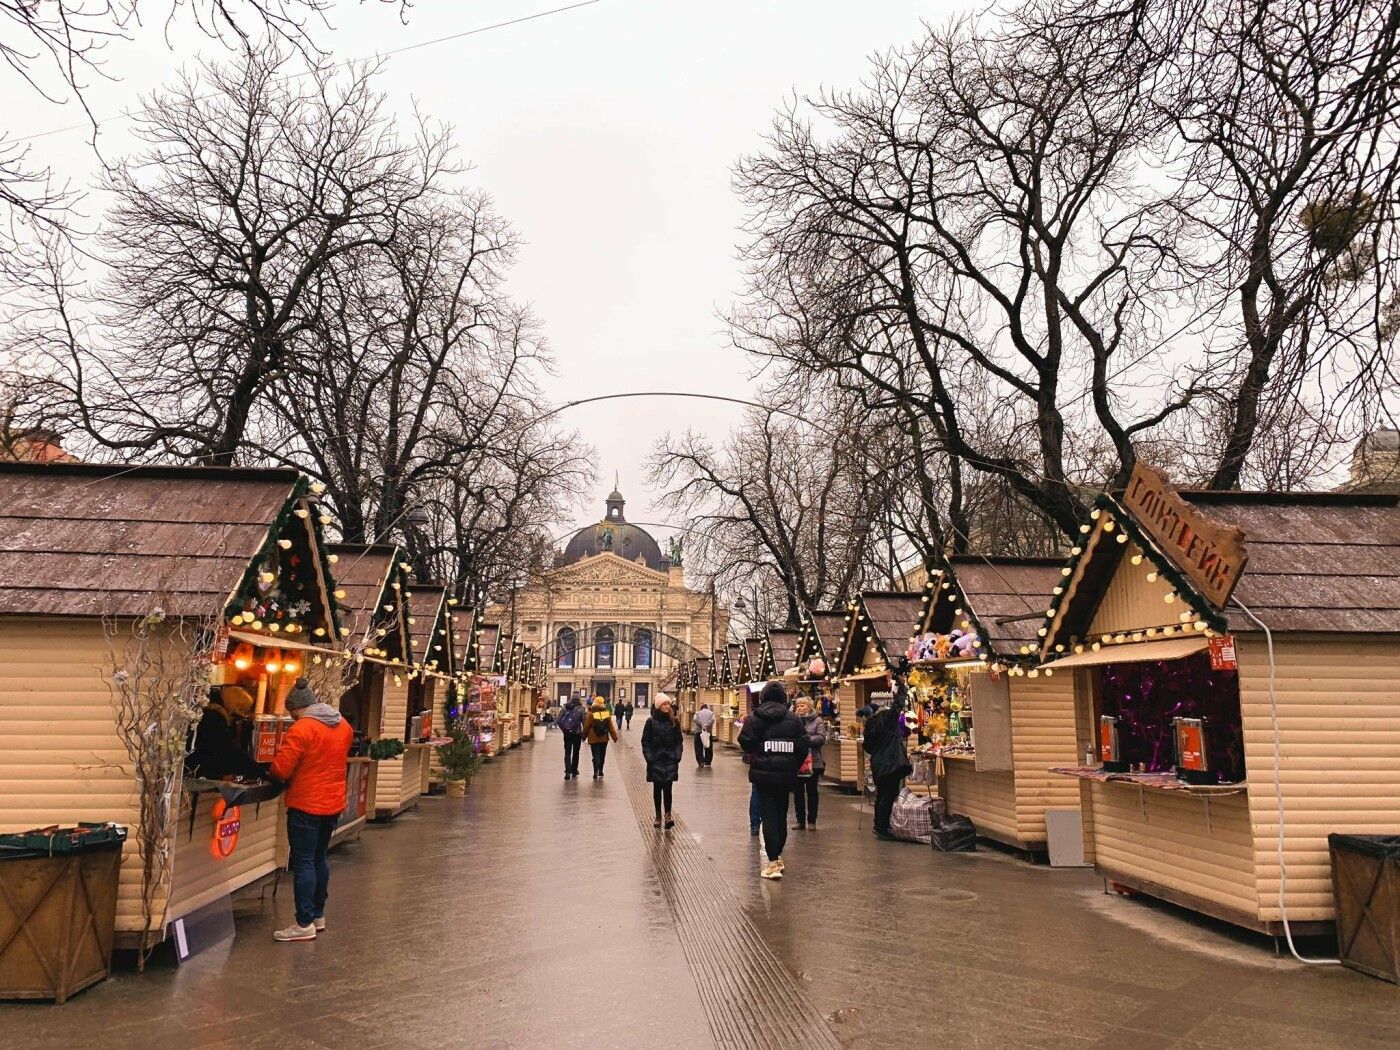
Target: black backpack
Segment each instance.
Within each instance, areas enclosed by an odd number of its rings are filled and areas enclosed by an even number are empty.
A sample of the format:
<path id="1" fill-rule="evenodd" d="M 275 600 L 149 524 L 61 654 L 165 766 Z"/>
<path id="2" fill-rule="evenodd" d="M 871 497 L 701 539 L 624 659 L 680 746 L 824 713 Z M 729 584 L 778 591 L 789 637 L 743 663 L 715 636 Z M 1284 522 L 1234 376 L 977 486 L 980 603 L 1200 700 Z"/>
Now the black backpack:
<path id="1" fill-rule="evenodd" d="M 579 734 L 582 730 L 584 718 L 584 713 L 581 707 L 573 707 L 566 710 L 559 719 L 559 725 L 562 731 L 572 734 Z"/>
<path id="2" fill-rule="evenodd" d="M 605 711 L 599 711 L 593 713 L 590 717 L 589 730 L 599 732 L 605 737 L 608 735 L 608 724 L 612 716 Z"/>

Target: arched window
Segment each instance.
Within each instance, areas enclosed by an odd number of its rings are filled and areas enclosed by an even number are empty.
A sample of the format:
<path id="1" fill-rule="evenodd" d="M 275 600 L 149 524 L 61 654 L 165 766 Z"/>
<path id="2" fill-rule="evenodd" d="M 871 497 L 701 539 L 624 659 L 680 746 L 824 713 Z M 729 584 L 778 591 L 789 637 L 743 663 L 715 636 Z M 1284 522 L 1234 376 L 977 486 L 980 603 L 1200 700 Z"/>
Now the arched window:
<path id="1" fill-rule="evenodd" d="M 556 636 L 556 666 L 562 668 L 573 668 L 575 664 L 575 656 L 577 643 L 575 630 L 566 626 L 559 629 Z"/>
<path id="2" fill-rule="evenodd" d="M 648 668 L 652 667 L 653 649 L 653 638 L 651 630 L 641 629 L 635 633 L 633 642 L 634 664 L 635 668 Z"/>
<path id="3" fill-rule="evenodd" d="M 614 631 L 608 627 L 599 627 L 595 633 L 595 668 L 613 668 L 614 638 Z"/>

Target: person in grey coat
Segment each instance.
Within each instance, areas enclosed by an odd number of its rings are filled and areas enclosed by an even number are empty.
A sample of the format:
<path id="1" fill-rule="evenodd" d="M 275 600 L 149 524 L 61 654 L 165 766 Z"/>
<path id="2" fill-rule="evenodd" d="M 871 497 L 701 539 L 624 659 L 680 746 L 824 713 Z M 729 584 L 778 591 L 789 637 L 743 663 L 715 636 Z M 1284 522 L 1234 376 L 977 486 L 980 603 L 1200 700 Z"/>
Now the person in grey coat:
<path id="1" fill-rule="evenodd" d="M 796 814 L 796 829 L 816 828 L 818 815 L 820 777 L 826 768 L 822 749 L 829 735 L 825 721 L 814 711 L 810 698 L 799 697 L 795 705 L 795 712 L 807 735 L 812 761 L 811 775 L 799 778 L 798 785 L 794 792 L 794 802 Z"/>

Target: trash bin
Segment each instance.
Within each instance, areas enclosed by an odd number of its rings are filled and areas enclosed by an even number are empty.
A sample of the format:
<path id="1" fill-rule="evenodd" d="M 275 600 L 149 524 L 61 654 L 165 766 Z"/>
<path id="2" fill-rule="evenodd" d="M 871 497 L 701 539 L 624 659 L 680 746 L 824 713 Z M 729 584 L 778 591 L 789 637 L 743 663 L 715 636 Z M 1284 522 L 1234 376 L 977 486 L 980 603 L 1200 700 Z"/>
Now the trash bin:
<path id="1" fill-rule="evenodd" d="M 109 974 L 115 927 L 115 912 L 125 828 L 109 824 L 82 824 L 72 828 L 50 828 L 0 836 L 0 999 L 52 999 L 62 1004 L 69 996 L 105 978 Z"/>
<path id="2" fill-rule="evenodd" d="M 1331 858 L 1339 957 L 1345 966 L 1396 983 L 1400 983 L 1400 836 L 1330 834 L 1328 839 Z"/>

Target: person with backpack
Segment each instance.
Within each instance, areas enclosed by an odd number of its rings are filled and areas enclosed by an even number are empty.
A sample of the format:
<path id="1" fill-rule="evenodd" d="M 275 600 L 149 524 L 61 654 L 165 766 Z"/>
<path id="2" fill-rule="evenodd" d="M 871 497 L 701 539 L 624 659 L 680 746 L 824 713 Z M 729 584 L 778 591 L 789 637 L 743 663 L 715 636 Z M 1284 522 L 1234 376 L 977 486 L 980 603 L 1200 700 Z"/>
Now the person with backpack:
<path id="1" fill-rule="evenodd" d="M 608 742 L 619 739 L 613 715 L 608 709 L 603 697 L 595 696 L 592 706 L 587 714 L 585 735 L 591 749 L 593 768 L 593 779 L 602 779 Z"/>
<path id="2" fill-rule="evenodd" d="M 635 709 L 635 704 L 631 701 L 626 701 L 624 705 L 624 712 L 626 723 L 626 728 L 630 730 L 630 725 Z"/>
<path id="3" fill-rule="evenodd" d="M 864 749 L 870 760 L 871 773 L 875 783 L 874 834 L 882 840 L 895 840 L 890 830 L 891 815 L 903 781 L 914 770 L 907 754 L 905 740 L 899 721 L 901 702 L 897 699 L 889 705 L 878 709 L 866 720 L 863 736 Z"/>
<path id="4" fill-rule="evenodd" d="M 564 742 L 565 780 L 576 779 L 579 774 L 578 767 L 584 731 L 584 725 L 587 715 L 579 698 L 571 697 L 558 717 L 557 724 L 562 734 Z"/>
<path id="5" fill-rule="evenodd" d="M 749 768 L 749 780 L 758 792 L 763 834 L 763 844 L 767 862 L 760 871 L 761 878 L 773 880 L 782 879 L 785 868 L 782 853 L 786 842 L 789 796 L 797 784 L 798 774 L 810 752 L 807 734 L 801 722 L 789 709 L 786 691 L 780 682 L 768 682 L 759 694 L 759 702 L 745 722 L 738 741 Z"/>
<path id="6" fill-rule="evenodd" d="M 801 696 L 795 703 L 795 714 L 802 723 L 809 742 L 810 770 L 800 774 L 794 797 L 796 817 L 796 829 L 816 828 L 819 798 L 819 782 L 826 765 L 821 751 L 828 737 L 826 723 L 813 711 L 811 699 Z"/>
<path id="7" fill-rule="evenodd" d="M 655 815 L 654 827 L 668 830 L 673 827 L 672 808 L 672 787 L 679 775 L 679 767 L 684 751 L 684 738 L 678 722 L 672 712 L 670 699 L 662 698 L 654 708 L 642 731 L 641 748 L 646 765 L 646 779 L 652 784 Z"/>

